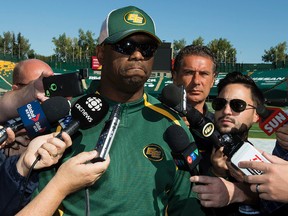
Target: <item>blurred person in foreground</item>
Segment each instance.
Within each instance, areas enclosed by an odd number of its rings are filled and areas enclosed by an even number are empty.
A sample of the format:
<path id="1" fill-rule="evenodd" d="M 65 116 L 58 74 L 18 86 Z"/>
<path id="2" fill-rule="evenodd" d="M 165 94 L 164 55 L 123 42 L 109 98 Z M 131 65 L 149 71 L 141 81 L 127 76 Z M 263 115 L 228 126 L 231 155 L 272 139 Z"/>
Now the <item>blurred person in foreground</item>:
<path id="1" fill-rule="evenodd" d="M 61 140 L 55 137 L 55 133 L 51 133 L 51 134 L 39 136 L 31 141 L 31 145 L 20 155 L 15 155 L 7 158 L 4 162 L 0 167 L 0 188 L 1 192 L 0 199 L 1 204 L 0 207 L 0 215 L 14 215 L 18 211 L 20 206 L 22 206 L 30 200 L 33 192 L 36 188 L 38 184 L 38 170 L 52 165 L 57 163 L 62 156 L 65 149 L 71 146 L 72 142 L 70 136 L 64 132 L 62 135 L 64 141 Z M 30 176 L 29 173 L 32 165 L 36 159 L 38 155 L 41 156 L 40 160 L 36 163 Z"/>
<path id="2" fill-rule="evenodd" d="M 183 126 L 191 142 L 194 140 L 183 120 L 178 115 L 166 108 L 155 98 L 144 92 L 144 85 L 151 74 L 155 53 L 161 41 L 156 35 L 154 21 L 145 11 L 133 6 L 128 6 L 111 11 L 103 23 L 100 33 L 98 46 L 96 48 L 96 55 L 102 67 L 100 82 L 92 82 L 88 93 L 99 93 L 111 105 L 108 114 L 96 127 L 85 130 L 80 130 L 75 136 L 71 150 L 64 155 L 63 162 L 81 152 L 94 149 L 100 133 L 114 105 L 121 103 L 120 124 L 116 133 L 114 141 L 109 153 L 111 162 L 107 170 L 99 180 L 88 188 L 89 192 L 90 210 L 91 215 L 109 215 L 113 214 L 124 215 L 170 215 L 187 215 L 192 212 L 196 215 L 204 215 L 195 193 L 191 192 L 190 188 L 189 173 L 177 169 L 170 152 L 170 148 L 164 139 L 163 134 L 170 125 L 177 124 Z M 78 190 L 66 197 L 55 214 L 66 215 L 83 215 L 85 208 L 85 194 L 83 190 Z M 40 173 L 39 193 L 55 174 L 54 168 Z"/>

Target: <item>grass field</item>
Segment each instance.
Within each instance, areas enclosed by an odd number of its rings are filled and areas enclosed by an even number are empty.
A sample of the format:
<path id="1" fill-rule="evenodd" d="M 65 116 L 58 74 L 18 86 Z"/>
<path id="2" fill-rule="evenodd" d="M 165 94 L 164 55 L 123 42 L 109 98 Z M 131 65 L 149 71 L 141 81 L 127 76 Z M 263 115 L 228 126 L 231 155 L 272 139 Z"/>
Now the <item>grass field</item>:
<path id="1" fill-rule="evenodd" d="M 257 124 L 254 124 L 250 130 L 249 133 L 249 137 L 252 138 L 260 138 L 275 139 L 275 134 L 273 134 L 270 136 L 269 136 L 262 131 L 259 127 L 259 126 L 258 122 Z"/>

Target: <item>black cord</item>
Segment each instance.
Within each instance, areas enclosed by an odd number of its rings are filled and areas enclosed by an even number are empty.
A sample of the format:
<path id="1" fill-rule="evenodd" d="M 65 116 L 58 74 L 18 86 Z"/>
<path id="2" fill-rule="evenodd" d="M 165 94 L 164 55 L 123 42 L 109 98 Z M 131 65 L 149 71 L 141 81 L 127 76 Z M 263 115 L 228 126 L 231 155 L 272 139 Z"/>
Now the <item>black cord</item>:
<path id="1" fill-rule="evenodd" d="M 23 148 L 27 148 L 29 144 L 29 143 L 25 145 L 25 144 L 22 143 L 17 141 L 16 139 L 15 141 L 5 146 L 4 149 L 5 155 L 8 157 L 10 157 L 10 153 L 11 149 L 16 151 L 21 149 L 21 145 Z"/>
<path id="2" fill-rule="evenodd" d="M 85 214 L 86 216 L 90 216 L 90 204 L 89 193 L 89 189 L 87 186 L 85 189 L 85 205 L 86 203 L 85 208 Z"/>
<path id="3" fill-rule="evenodd" d="M 19 211 L 21 208 L 21 206 L 24 199 L 26 189 L 28 185 L 29 180 L 32 172 L 36 164 L 41 158 L 41 157 L 39 154 L 29 169 L 29 171 L 25 180 L 24 183 L 22 194 L 21 194 L 19 202 Z"/>

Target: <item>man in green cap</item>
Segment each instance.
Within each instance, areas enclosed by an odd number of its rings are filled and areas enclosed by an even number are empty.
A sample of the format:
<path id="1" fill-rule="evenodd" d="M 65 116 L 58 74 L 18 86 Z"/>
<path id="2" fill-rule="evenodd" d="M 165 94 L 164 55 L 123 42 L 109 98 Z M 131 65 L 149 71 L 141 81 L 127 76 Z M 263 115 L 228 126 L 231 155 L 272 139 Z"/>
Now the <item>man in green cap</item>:
<path id="1" fill-rule="evenodd" d="M 86 190 L 82 189 L 66 197 L 56 213 L 60 215 L 85 215 L 85 209 L 92 215 L 167 215 L 204 215 L 195 193 L 191 192 L 190 173 L 177 169 L 171 155 L 171 151 L 167 143 L 164 139 L 164 133 L 168 127 L 174 124 L 182 126 L 187 134 L 190 142 L 194 141 L 192 136 L 182 119 L 178 115 L 166 108 L 155 98 L 144 92 L 144 84 L 150 76 L 154 59 L 154 55 L 161 41 L 156 35 L 154 22 L 151 17 L 142 10 L 133 6 L 127 6 L 113 11 L 109 13 L 101 28 L 99 39 L 99 44 L 96 49 L 96 55 L 102 66 L 100 82 L 92 82 L 88 92 L 99 94 L 106 99 L 110 106 L 109 112 L 97 126 L 85 130 L 81 130 L 75 134 L 70 151 L 65 153 L 63 162 L 83 151 L 90 151 L 94 149 L 100 133 L 110 115 L 113 106 L 120 103 L 121 105 L 120 123 L 110 150 L 110 165 L 107 170 L 97 182 Z M 56 172 L 55 168 L 40 173 L 39 193 Z"/>

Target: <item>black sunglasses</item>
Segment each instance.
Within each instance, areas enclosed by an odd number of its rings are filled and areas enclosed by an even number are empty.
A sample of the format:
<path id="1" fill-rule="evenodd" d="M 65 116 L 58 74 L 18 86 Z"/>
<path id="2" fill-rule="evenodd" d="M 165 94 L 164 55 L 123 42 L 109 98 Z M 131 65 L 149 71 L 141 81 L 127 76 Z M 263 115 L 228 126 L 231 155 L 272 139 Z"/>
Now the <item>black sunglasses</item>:
<path id="1" fill-rule="evenodd" d="M 136 49 L 141 53 L 143 57 L 148 58 L 153 57 L 153 56 L 156 51 L 158 47 L 159 46 L 155 43 L 150 42 L 144 43 L 140 43 L 130 40 L 125 40 L 114 44 L 110 44 L 113 50 L 120 53 L 125 55 L 129 55 L 133 54 L 136 50 Z"/>
<path id="2" fill-rule="evenodd" d="M 219 111 L 223 109 L 226 105 L 228 102 L 230 107 L 234 112 L 235 112 L 239 113 L 245 110 L 247 106 L 251 106 L 254 109 L 256 109 L 256 107 L 250 104 L 247 104 L 244 100 L 238 99 L 233 99 L 229 101 L 228 101 L 224 98 L 215 98 L 212 102 L 212 107 L 215 111 Z"/>

